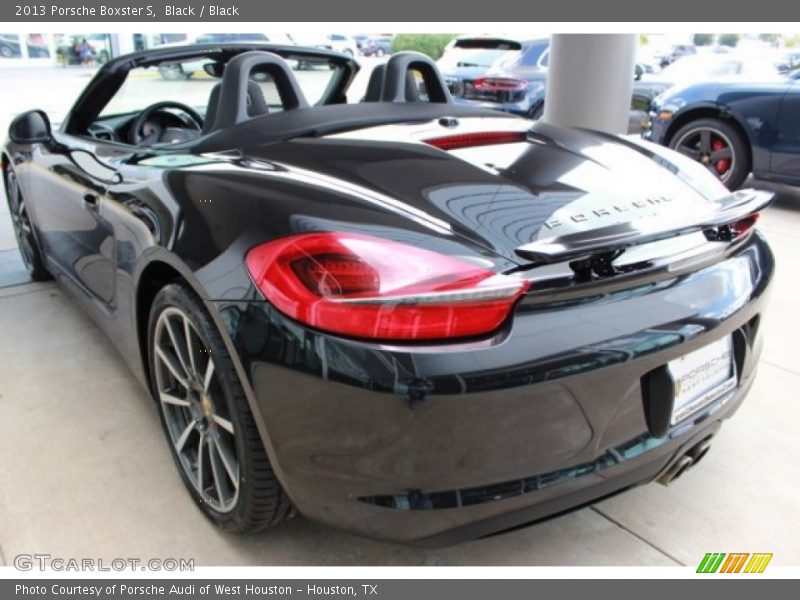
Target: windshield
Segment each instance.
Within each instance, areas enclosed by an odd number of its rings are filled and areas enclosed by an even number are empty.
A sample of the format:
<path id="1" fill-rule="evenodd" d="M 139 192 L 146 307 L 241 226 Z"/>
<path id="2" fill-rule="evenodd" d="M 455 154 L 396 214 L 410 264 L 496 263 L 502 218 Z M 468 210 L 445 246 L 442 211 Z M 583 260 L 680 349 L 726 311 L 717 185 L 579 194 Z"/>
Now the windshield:
<path id="1" fill-rule="evenodd" d="M 154 103 L 164 101 L 175 101 L 196 109 L 203 114 L 208 103 L 211 91 L 222 79 L 211 75 L 206 69 L 214 73 L 215 62 L 206 58 L 179 61 L 154 66 L 132 69 L 120 89 L 100 113 L 100 117 L 140 111 Z M 338 70 L 334 65 L 326 60 L 305 58 L 287 61 L 292 69 L 309 104 L 317 104 L 321 99 Z M 272 110 L 280 110 L 281 104 L 274 82 L 265 74 L 254 74 L 252 78 L 260 87 L 266 101 Z"/>

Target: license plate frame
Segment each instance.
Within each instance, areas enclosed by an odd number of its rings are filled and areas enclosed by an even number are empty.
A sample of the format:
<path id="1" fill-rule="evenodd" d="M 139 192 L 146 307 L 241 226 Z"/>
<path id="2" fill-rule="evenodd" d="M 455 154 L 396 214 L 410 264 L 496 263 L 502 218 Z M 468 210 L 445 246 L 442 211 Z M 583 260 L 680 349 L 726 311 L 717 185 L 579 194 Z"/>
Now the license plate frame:
<path id="1" fill-rule="evenodd" d="M 687 419 L 735 389 L 738 381 L 734 356 L 732 334 L 727 336 L 671 361 L 667 365 L 667 370 L 673 382 L 674 389 L 673 406 L 669 424 L 673 426 Z"/>

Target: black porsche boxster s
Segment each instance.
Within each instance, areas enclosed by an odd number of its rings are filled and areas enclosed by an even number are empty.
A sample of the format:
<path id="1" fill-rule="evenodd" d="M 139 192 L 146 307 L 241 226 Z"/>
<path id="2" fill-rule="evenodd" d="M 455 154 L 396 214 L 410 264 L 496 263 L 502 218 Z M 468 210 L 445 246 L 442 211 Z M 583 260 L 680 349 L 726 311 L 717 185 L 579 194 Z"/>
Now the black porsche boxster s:
<path id="1" fill-rule="evenodd" d="M 424 544 L 446 544 L 515 527 L 656 479 L 667 483 L 702 458 L 722 421 L 733 415 L 752 383 L 761 344 L 759 325 L 774 267 L 772 252 L 753 224 L 771 196 L 748 189 L 731 193 L 701 165 L 661 146 L 591 131 L 565 129 L 477 107 L 455 105 L 435 65 L 423 55 L 402 52 L 374 71 L 364 99 L 346 97 L 358 63 L 332 52 L 279 46 L 223 44 L 156 50 L 117 58 L 102 67 L 56 131 L 41 110 L 17 116 L 2 155 L 5 184 L 21 251 L 33 279 L 53 277 L 92 315 L 154 398 L 177 469 L 200 510 L 226 530 L 242 532 L 277 524 L 294 512 L 369 536 Z M 159 67 L 191 63 L 195 77 L 171 81 L 159 77 Z"/>

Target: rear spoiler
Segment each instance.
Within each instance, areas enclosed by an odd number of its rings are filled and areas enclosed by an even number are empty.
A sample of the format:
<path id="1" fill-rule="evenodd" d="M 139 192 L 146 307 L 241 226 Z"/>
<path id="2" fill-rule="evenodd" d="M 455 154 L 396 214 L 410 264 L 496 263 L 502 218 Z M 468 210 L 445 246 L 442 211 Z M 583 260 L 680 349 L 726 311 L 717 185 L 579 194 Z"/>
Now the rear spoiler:
<path id="1" fill-rule="evenodd" d="M 517 255 L 532 261 L 545 264 L 591 257 L 598 254 L 620 251 L 632 246 L 728 225 L 757 213 L 769 205 L 773 199 L 774 193 L 748 189 L 736 192 L 718 200 L 697 204 L 697 211 L 690 215 L 680 215 L 675 218 L 664 218 L 658 215 L 581 232 L 546 238 L 516 248 Z"/>

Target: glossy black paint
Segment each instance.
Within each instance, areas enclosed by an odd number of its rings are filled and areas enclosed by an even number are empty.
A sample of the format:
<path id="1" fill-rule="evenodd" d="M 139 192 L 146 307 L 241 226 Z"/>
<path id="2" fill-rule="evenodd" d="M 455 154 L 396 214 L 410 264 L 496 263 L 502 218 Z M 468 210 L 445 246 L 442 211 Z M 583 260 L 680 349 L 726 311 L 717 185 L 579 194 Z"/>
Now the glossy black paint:
<path id="1" fill-rule="evenodd" d="M 655 147 L 600 134 L 535 125 L 525 142 L 450 154 L 414 141 L 394 141 L 380 126 L 344 135 L 302 138 L 201 156 L 191 151 L 132 147 L 95 140 L 75 129 L 97 106 L 83 96 L 53 144 L 7 144 L 2 157 L 20 179 L 49 268 L 109 336 L 143 384 L 148 387 L 142 335 L 154 289 L 172 278 L 181 277 L 204 301 L 235 362 L 271 461 L 293 502 L 306 516 L 368 535 L 411 542 L 446 543 L 486 534 L 553 514 L 654 478 L 688 447 L 707 436 L 736 409 L 752 380 L 761 341 L 753 325 L 764 307 L 775 262 L 765 241 L 756 233 L 716 262 L 677 274 L 651 273 L 622 283 L 600 281 L 543 293 L 534 286 L 502 329 L 483 339 L 425 344 L 386 344 L 341 338 L 304 327 L 274 310 L 255 288 L 244 266 L 244 254 L 254 245 L 289 234 L 325 230 L 362 232 L 473 260 L 501 273 L 528 271 L 532 265 L 515 248 L 554 231 L 590 231 L 603 223 L 603 210 L 631 214 L 652 209 L 646 200 L 650 188 L 687 202 L 704 202 L 725 192 L 716 182 L 695 180 L 685 162 Z M 730 333 L 739 339 L 740 378 L 737 396 L 708 408 L 656 445 L 603 470 L 567 477 L 556 485 L 459 508 L 403 510 L 369 502 L 368 498 L 433 494 L 485 488 L 598 462 L 610 451 L 648 434 L 640 383 L 643 376 L 675 358 Z M 521 126 L 515 118 L 472 120 L 414 123 L 412 130 L 441 135 L 471 127 L 498 129 Z M 86 151 L 121 177 L 117 182 L 75 162 L 74 150 Z M 117 80 L 127 61 L 113 63 L 98 76 Z"/>
<path id="2" fill-rule="evenodd" d="M 795 185 L 800 183 L 800 82 L 787 78 L 787 80 L 767 83 L 703 83 L 669 90 L 654 101 L 651 117 L 651 130 L 646 137 L 653 142 L 668 145 L 674 133 L 685 124 L 699 118 L 714 117 L 723 119 L 735 125 L 749 143 L 752 172 L 756 177 Z"/>

